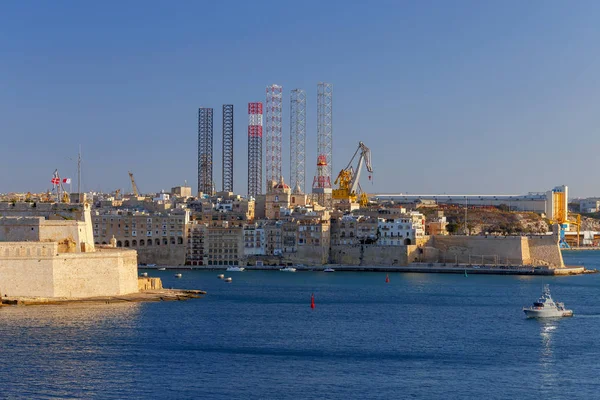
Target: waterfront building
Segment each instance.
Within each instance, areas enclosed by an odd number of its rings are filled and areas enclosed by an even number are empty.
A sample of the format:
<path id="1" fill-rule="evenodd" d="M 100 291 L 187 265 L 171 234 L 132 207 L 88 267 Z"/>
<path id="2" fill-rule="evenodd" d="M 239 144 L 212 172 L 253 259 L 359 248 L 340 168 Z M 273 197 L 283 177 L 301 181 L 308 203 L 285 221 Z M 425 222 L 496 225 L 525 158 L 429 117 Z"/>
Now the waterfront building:
<path id="1" fill-rule="evenodd" d="M 192 220 L 186 225 L 187 237 L 187 243 L 185 264 L 187 265 L 198 266 L 207 265 L 207 256 L 205 247 L 207 234 L 207 228 L 206 224 L 200 221 Z"/>
<path id="2" fill-rule="evenodd" d="M 170 213 L 154 213 L 125 210 L 95 210 L 92 218 L 95 243 L 99 245 L 108 245 L 113 237 L 116 238 L 116 247 L 131 248 L 138 250 L 138 261 L 143 264 L 150 263 L 169 265 L 184 265 L 186 261 L 187 246 L 186 227 L 190 219 L 190 212 L 186 210 L 174 210 Z"/>
<path id="3" fill-rule="evenodd" d="M 297 253 L 298 233 L 298 222 L 292 218 L 293 219 L 286 220 L 282 222 L 282 247 L 283 253 Z"/>
<path id="4" fill-rule="evenodd" d="M 266 237 L 266 254 L 273 256 L 279 256 L 283 255 L 283 221 L 265 221 L 264 226 L 265 233 Z"/>
<path id="5" fill-rule="evenodd" d="M 262 255 L 266 255 L 266 234 L 262 222 L 257 222 L 252 224 L 244 224 L 243 231 L 244 251 L 243 253 L 245 257 L 251 256 Z"/>
<path id="6" fill-rule="evenodd" d="M 243 231 L 243 226 L 240 222 L 220 221 L 212 221 L 208 226 L 206 230 L 207 237 L 205 240 L 205 247 L 208 243 L 206 254 L 207 254 L 207 265 L 219 266 L 224 265 L 239 265 L 244 253 L 244 245 L 242 233 Z"/>
<path id="7" fill-rule="evenodd" d="M 425 236 L 425 220 L 423 215 L 417 212 L 412 212 L 401 217 L 389 218 L 378 218 L 378 229 L 380 236 L 377 243 L 384 246 L 398 246 L 415 244 L 417 238 L 421 238 Z"/>
<path id="8" fill-rule="evenodd" d="M 330 231 L 331 225 L 329 212 L 326 211 L 322 212 L 311 212 L 298 217 L 298 231 L 297 254 L 300 259 L 305 260 L 310 260 L 311 263 L 318 264 L 323 264 L 327 263 L 329 259 Z"/>

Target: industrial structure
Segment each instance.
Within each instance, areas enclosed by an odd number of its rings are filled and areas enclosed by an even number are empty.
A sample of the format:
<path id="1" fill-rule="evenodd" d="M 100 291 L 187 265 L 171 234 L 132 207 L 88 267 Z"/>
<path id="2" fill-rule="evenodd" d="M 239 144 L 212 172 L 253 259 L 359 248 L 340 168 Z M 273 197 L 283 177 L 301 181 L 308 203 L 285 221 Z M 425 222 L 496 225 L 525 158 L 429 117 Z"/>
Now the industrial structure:
<path id="1" fill-rule="evenodd" d="M 135 181 L 133 173 L 130 170 L 128 173 L 129 175 L 132 187 L 132 192 L 136 197 L 140 196 L 139 189 L 138 191 L 137 185 Z"/>
<path id="2" fill-rule="evenodd" d="M 201 107 L 198 112 L 198 193 L 212 194 L 213 190 L 213 109 Z"/>
<path id="3" fill-rule="evenodd" d="M 371 158 L 371 151 L 363 142 L 359 142 L 358 147 L 347 166 L 340 171 L 334 183 L 339 185 L 338 189 L 334 189 L 332 195 L 333 201 L 340 204 L 341 208 L 349 208 L 350 210 L 358 208 L 358 198 L 360 195 L 360 206 L 368 206 L 368 200 L 367 194 L 363 192 L 360 183 L 360 178 L 363 163 L 366 169 L 369 173 L 373 173 Z M 359 154 L 358 162 L 356 168 L 351 165 Z M 371 179 L 371 174 L 368 178 Z"/>
<path id="4" fill-rule="evenodd" d="M 233 192 L 233 163 L 234 125 L 234 106 L 231 104 L 224 104 L 222 110 L 223 115 L 222 132 L 222 190 L 226 192 Z"/>
<path id="5" fill-rule="evenodd" d="M 332 190 L 331 179 L 332 151 L 332 107 L 333 85 L 328 83 L 320 82 L 317 87 L 317 170 L 313 182 L 312 193 L 317 196 L 317 201 L 321 206 L 330 207 Z"/>
<path id="6" fill-rule="evenodd" d="M 248 113 L 249 117 L 248 124 L 248 196 L 255 197 L 262 193 L 262 163 L 263 109 L 263 104 L 260 102 L 252 102 L 248 104 Z"/>
<path id="7" fill-rule="evenodd" d="M 281 180 L 282 176 L 282 86 L 274 84 L 266 87 L 266 110 L 265 114 L 266 120 L 266 174 L 267 192 L 270 192 L 273 187 Z"/>
<path id="8" fill-rule="evenodd" d="M 290 186 L 294 194 L 305 194 L 305 189 L 306 153 L 305 154 L 306 142 L 306 94 L 304 90 L 300 89 L 295 89 L 291 91 L 290 100 Z"/>
<path id="9" fill-rule="evenodd" d="M 370 196 L 372 200 L 378 202 L 392 201 L 397 204 L 411 204 L 426 201 L 432 201 L 438 204 L 455 205 L 462 206 L 475 207 L 498 206 L 503 205 L 507 206 L 510 211 L 527 211 L 545 214 L 551 219 L 559 220 L 559 216 L 565 220 L 567 219 L 567 209 L 568 187 L 563 185 L 546 192 L 532 192 L 521 195 L 467 194 L 376 194 Z M 564 193 L 564 195 L 557 195 L 557 193 Z"/>

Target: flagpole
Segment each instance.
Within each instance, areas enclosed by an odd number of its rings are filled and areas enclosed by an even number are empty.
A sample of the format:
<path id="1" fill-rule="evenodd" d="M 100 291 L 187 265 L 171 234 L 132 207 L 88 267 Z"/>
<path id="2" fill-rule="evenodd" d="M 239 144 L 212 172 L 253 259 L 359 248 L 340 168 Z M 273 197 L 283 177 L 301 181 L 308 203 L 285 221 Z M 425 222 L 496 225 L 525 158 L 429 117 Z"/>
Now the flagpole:
<path id="1" fill-rule="evenodd" d="M 80 197 L 81 193 L 81 144 L 79 145 L 78 162 L 78 178 L 77 187 L 79 199 L 82 197 Z"/>

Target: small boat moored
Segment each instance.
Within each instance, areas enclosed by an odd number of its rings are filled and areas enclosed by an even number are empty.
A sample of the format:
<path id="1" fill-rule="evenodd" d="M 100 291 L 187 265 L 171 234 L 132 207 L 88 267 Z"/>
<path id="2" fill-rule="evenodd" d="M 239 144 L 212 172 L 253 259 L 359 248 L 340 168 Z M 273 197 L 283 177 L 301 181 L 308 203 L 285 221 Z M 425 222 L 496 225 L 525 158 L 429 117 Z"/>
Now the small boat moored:
<path id="1" fill-rule="evenodd" d="M 246 268 L 237 266 L 227 267 L 226 271 L 231 272 L 241 272 L 245 270 L 245 269 Z"/>
<path id="2" fill-rule="evenodd" d="M 527 318 L 550 318 L 569 317 L 573 316 L 573 311 L 565 308 L 564 303 L 554 301 L 550 294 L 549 284 L 545 284 L 541 297 L 529 307 L 524 307 L 523 310 Z"/>
<path id="3" fill-rule="evenodd" d="M 224 282 L 229 283 L 231 283 L 232 282 L 232 278 L 230 277 L 226 277 L 228 278 L 224 278 Z"/>
<path id="4" fill-rule="evenodd" d="M 157 269 L 160 271 L 163 271 L 167 269 L 163 267 L 162 267 Z"/>
<path id="5" fill-rule="evenodd" d="M 327 268 L 322 271 L 324 272 L 334 272 L 336 271 L 332 268 Z"/>
<path id="6" fill-rule="evenodd" d="M 179 278 L 183 277 L 182 276 L 182 274 L 181 273 L 178 273 L 174 274 L 174 277 Z"/>
<path id="7" fill-rule="evenodd" d="M 224 277 L 225 279 L 224 274 L 219 274 L 217 277 L 220 279 L 224 279 Z"/>
<path id="8" fill-rule="evenodd" d="M 280 271 L 285 272 L 296 272 L 296 268 L 289 266 L 288 267 L 282 268 L 281 267 Z"/>
<path id="9" fill-rule="evenodd" d="M 145 277 L 149 276 L 148 275 L 148 273 L 147 272 L 144 272 L 140 273 L 140 276 Z"/>

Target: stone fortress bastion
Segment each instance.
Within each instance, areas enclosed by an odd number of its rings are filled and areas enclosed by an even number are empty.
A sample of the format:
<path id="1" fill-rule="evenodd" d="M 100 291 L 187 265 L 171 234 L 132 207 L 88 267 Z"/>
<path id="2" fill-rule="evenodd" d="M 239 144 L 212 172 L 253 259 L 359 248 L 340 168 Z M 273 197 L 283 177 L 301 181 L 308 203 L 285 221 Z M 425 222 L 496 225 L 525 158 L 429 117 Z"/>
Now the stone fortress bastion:
<path id="1" fill-rule="evenodd" d="M 0 294 L 5 297 L 82 298 L 100 296 L 113 296 L 138 293 L 137 251 L 129 249 L 104 247 L 96 248 L 94 242 L 90 208 L 88 204 L 33 203 L 0 203 Z"/>

